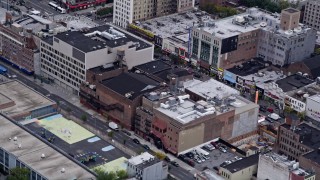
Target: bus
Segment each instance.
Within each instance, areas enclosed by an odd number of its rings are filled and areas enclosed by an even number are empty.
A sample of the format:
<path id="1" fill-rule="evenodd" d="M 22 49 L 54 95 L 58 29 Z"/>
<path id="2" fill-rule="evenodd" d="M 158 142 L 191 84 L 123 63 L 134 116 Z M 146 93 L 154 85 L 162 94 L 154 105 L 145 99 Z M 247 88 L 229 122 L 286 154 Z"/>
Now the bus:
<path id="1" fill-rule="evenodd" d="M 57 9 L 56 10 L 62 14 L 65 14 L 66 13 L 66 9 L 65 9 L 61 7 L 57 7 Z"/>
<path id="2" fill-rule="evenodd" d="M 53 2 L 49 2 L 49 6 L 51 7 L 62 14 L 65 14 L 66 13 L 66 9 L 63 8 L 59 6 L 55 3 Z"/>
<path id="3" fill-rule="evenodd" d="M 53 2 L 49 2 L 49 6 L 56 10 L 59 6 Z"/>

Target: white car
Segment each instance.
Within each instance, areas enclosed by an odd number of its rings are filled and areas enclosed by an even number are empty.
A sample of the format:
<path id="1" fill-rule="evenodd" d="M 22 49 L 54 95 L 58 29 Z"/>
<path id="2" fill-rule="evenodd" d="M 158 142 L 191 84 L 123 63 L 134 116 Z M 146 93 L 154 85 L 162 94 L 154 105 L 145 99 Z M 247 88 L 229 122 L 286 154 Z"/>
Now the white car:
<path id="1" fill-rule="evenodd" d="M 12 75 L 12 78 L 17 78 L 17 76 L 16 75 Z"/>

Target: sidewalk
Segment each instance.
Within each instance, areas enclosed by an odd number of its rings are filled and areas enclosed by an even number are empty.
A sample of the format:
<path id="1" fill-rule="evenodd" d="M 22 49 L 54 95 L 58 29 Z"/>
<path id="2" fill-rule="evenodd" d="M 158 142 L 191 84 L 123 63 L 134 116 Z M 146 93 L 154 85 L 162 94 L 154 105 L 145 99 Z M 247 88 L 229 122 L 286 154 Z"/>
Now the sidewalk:
<path id="1" fill-rule="evenodd" d="M 184 162 L 179 159 L 175 156 L 169 153 L 165 153 L 165 152 L 159 149 L 149 142 L 142 138 L 138 136 L 135 136 L 137 135 L 133 133 L 135 132 L 129 131 L 134 135 L 130 136 L 133 138 L 137 138 L 141 143 L 141 144 L 145 144 L 149 146 L 152 151 L 156 152 L 160 152 L 167 155 L 170 159 L 172 161 L 176 161 L 180 166 L 182 168 L 188 171 L 192 174 L 199 173 L 200 171 L 190 166 Z"/>

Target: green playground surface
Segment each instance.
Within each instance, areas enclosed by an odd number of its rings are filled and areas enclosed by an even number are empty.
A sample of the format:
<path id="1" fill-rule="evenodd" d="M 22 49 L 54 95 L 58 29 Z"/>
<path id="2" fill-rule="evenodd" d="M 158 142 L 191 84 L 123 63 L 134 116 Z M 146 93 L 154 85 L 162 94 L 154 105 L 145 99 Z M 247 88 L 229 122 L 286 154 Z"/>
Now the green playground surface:
<path id="1" fill-rule="evenodd" d="M 90 132 L 74 122 L 66 119 L 60 115 L 61 116 L 53 115 L 55 116 L 48 117 L 44 119 L 39 120 L 38 123 L 47 130 L 49 131 L 66 142 L 70 144 L 72 144 L 83 140 L 94 136 L 94 134 Z"/>
<path id="2" fill-rule="evenodd" d="M 93 170 L 96 169 L 100 169 L 104 171 L 105 172 L 115 172 L 121 170 L 127 170 L 127 158 L 123 157 L 119 158 L 104 164 L 93 168 Z"/>

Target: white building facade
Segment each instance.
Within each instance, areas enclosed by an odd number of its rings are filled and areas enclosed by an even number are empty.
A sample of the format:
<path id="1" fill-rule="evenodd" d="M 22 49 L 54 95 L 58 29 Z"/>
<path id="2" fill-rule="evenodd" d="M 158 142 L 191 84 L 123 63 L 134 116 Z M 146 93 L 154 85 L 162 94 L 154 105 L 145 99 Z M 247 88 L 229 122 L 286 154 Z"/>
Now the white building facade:
<path id="1" fill-rule="evenodd" d="M 130 69 L 134 66 L 148 62 L 153 60 L 153 51 L 154 53 L 153 45 L 146 42 L 141 39 L 125 33 L 125 32 L 113 29 L 110 25 L 106 25 L 97 28 L 91 29 L 87 32 L 69 32 L 61 33 L 53 37 L 48 37 L 51 39 L 42 39 L 40 43 L 41 72 L 43 77 L 50 79 L 60 86 L 76 93 L 79 91 L 80 84 L 86 81 L 86 70 L 103 65 L 111 65 L 122 55 L 122 63 Z M 121 37 L 117 38 L 116 35 L 120 33 Z M 100 34 L 106 33 L 106 38 Z M 112 30 L 114 34 L 111 33 Z"/>
<path id="2" fill-rule="evenodd" d="M 168 172 L 168 166 L 164 165 L 163 161 L 161 161 L 157 159 L 153 156 L 147 152 L 146 152 L 139 155 L 128 160 L 127 172 L 128 172 L 129 177 L 134 177 L 138 179 L 145 180 L 151 180 L 149 179 L 156 180 L 162 180 L 167 178 Z"/>
<path id="3" fill-rule="evenodd" d="M 320 96 L 318 93 L 317 95 L 311 96 L 307 98 L 306 105 L 306 115 L 311 118 L 315 120 L 320 122 Z"/>

